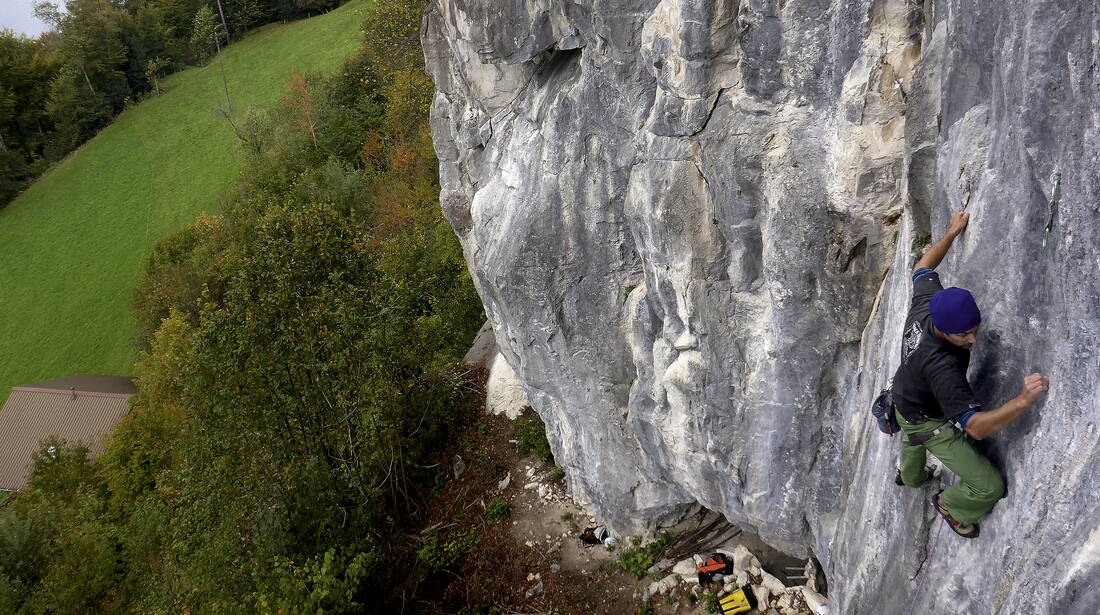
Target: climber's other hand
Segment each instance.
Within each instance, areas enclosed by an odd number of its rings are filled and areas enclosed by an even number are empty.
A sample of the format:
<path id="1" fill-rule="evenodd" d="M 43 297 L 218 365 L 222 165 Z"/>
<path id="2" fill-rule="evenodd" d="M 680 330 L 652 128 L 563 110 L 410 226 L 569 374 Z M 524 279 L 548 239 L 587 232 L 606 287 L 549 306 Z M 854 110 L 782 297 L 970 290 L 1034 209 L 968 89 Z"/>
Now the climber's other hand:
<path id="1" fill-rule="evenodd" d="M 1040 394 L 1049 389 L 1049 379 L 1038 373 L 1034 373 L 1024 378 L 1023 389 L 1018 397 L 1029 406 L 1035 403 Z"/>
<path id="2" fill-rule="evenodd" d="M 952 214 L 950 232 L 956 235 L 961 233 L 967 226 L 969 221 L 970 215 L 969 213 L 960 212 Z"/>

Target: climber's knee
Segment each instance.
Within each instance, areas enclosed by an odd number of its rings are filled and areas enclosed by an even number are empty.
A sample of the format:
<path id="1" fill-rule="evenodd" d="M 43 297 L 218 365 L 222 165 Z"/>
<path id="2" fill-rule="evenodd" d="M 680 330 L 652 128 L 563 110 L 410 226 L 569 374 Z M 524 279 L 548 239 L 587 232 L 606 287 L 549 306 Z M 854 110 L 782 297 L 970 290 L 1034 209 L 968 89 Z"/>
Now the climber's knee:
<path id="1" fill-rule="evenodd" d="M 980 480 L 970 485 L 974 491 L 975 495 L 983 501 L 992 504 L 1002 498 L 1005 493 L 1005 481 L 999 472 L 994 469 Z"/>

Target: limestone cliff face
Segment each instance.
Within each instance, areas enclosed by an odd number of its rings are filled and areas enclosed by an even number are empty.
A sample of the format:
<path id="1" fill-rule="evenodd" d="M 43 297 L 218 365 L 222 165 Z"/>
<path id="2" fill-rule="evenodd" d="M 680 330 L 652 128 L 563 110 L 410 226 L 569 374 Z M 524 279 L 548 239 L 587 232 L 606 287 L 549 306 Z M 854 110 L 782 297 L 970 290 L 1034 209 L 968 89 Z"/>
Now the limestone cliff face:
<path id="1" fill-rule="evenodd" d="M 501 349 L 547 425 L 552 446 L 574 494 L 620 532 L 645 531 L 702 504 L 789 551 L 816 554 L 829 574 L 831 600 L 839 613 L 1100 613 L 1100 364 L 1100 10 L 1093 2 L 1016 0 L 512 0 L 432 0 L 421 32 L 428 66 L 437 88 L 431 119 L 440 163 L 443 208 L 461 241 Z M 944 232 L 950 213 L 965 207 L 974 217 L 940 270 L 945 283 L 974 291 L 986 322 L 972 361 L 972 382 L 989 408 L 1015 396 L 1024 374 L 1041 370 L 1053 380 L 1050 393 L 1011 428 L 983 444 L 1007 475 L 1010 493 L 983 523 L 981 539 L 965 542 L 946 529 L 927 503 L 934 490 L 900 489 L 891 483 L 898 442 L 876 432 L 865 410 L 896 368 L 916 237 Z M 1042 247 L 1054 171 L 1062 176 L 1049 245 Z"/>

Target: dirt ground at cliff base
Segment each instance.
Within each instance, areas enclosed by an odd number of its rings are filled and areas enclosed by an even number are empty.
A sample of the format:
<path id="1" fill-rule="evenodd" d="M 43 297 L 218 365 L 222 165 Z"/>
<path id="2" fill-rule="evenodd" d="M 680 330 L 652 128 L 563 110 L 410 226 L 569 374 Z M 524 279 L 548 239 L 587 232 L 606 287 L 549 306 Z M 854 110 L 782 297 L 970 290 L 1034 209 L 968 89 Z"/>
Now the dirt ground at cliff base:
<path id="1" fill-rule="evenodd" d="M 554 465 L 518 451 L 514 424 L 505 417 L 483 414 L 459 447 L 461 475 L 432 499 L 420 539 L 435 535 L 445 555 L 449 543 L 463 553 L 456 565 L 444 568 L 407 590 L 414 598 L 404 605 L 403 613 L 482 615 L 556 614 L 565 615 L 690 615 L 706 613 L 705 599 L 698 585 L 679 584 L 669 595 L 657 595 L 643 603 L 644 591 L 670 571 L 637 579 L 616 565 L 623 546 L 613 551 L 602 545 L 586 546 L 578 539 L 582 530 L 597 523 L 566 494 L 560 471 Z M 719 522 L 712 516 L 694 519 L 694 525 L 673 530 L 673 538 L 657 559 L 682 559 L 718 546 L 743 543 L 775 570 L 799 561 L 781 554 L 723 521 Z M 501 500 L 507 503 L 507 514 L 501 514 Z"/>

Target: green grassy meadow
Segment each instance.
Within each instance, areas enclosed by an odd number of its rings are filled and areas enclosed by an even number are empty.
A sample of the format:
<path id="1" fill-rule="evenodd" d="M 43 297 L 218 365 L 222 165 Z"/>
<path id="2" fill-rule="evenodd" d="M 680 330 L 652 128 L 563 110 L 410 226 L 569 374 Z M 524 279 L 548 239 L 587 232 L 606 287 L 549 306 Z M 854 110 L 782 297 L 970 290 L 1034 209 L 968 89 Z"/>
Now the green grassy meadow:
<path id="1" fill-rule="evenodd" d="M 133 375 L 132 322 L 127 305 L 147 253 L 157 239 L 191 222 L 199 212 L 214 211 L 239 171 L 242 156 L 231 128 L 214 110 L 225 102 L 221 73 L 223 61 L 236 118 L 241 118 L 249 106 L 268 107 L 286 91 L 286 78 L 292 71 L 330 73 L 357 48 L 363 0 L 355 0 L 327 14 L 288 24 L 273 24 L 253 31 L 205 67 L 191 68 L 162 79 L 163 95 L 154 96 L 128 110 L 84 146 L 64 160 L 0 212 L 0 401 L 6 398 L 11 387 L 76 374 Z"/>

